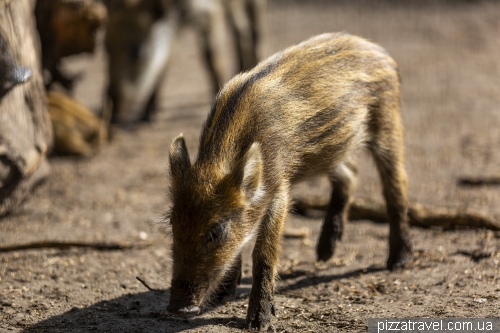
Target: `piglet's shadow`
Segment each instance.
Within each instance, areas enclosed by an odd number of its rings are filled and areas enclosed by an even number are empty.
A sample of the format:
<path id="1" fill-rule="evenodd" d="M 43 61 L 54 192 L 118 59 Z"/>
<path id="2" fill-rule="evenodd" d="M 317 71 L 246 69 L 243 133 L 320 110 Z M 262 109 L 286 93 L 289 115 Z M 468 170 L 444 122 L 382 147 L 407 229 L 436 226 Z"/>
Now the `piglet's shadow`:
<path id="1" fill-rule="evenodd" d="M 188 319 L 176 317 L 166 313 L 166 309 L 170 295 L 170 290 L 162 290 L 158 291 L 151 291 L 135 294 L 128 294 L 121 297 L 96 303 L 87 307 L 81 308 L 76 307 L 60 315 L 52 317 L 24 329 L 22 333 L 49 332 L 149 332 L 153 333 L 160 332 L 179 332 L 209 325 L 221 325 L 231 328 L 243 328 L 245 324 L 245 316 L 235 317 L 216 317 L 206 318 L 202 315 Z M 363 268 L 336 275 L 324 275 L 312 276 L 313 272 L 299 270 L 289 274 L 282 274 L 279 278 L 283 281 L 290 280 L 291 283 L 279 288 L 279 292 L 289 291 L 356 276 L 360 274 L 369 274 L 384 270 L 385 268 L 375 267 Z M 251 284 L 251 278 L 242 279 L 242 285 L 238 289 L 238 299 L 248 298 Z"/>
<path id="2" fill-rule="evenodd" d="M 154 333 L 159 332 L 178 332 L 208 325 L 223 325 L 227 327 L 240 328 L 244 327 L 245 319 L 233 317 L 215 317 L 210 318 L 194 317 L 189 319 L 172 316 L 165 311 L 171 291 L 165 290 L 163 291 L 151 291 L 135 294 L 129 294 L 110 300 L 99 302 L 84 308 L 74 308 L 60 315 L 52 317 L 24 329 L 22 333 L 57 332 L 148 332 Z"/>
<path id="3" fill-rule="evenodd" d="M 293 290 L 316 285 L 346 278 L 356 277 L 361 274 L 366 275 L 372 274 L 378 272 L 387 270 L 387 268 L 380 266 L 370 266 L 370 267 L 358 269 L 339 274 L 325 275 L 317 274 L 312 270 L 294 270 L 289 273 L 279 273 L 279 280 L 282 281 L 295 280 L 295 281 L 287 283 L 286 286 L 280 287 L 279 290 Z M 242 278 L 241 283 L 245 285 L 251 285 L 252 281 L 252 277 Z M 239 287 L 237 292 L 244 294 L 247 290 L 249 293 L 250 288 L 243 288 Z"/>
<path id="4" fill-rule="evenodd" d="M 385 267 L 371 266 L 367 268 L 358 269 L 346 272 L 341 274 L 323 275 L 311 276 L 311 272 L 307 271 L 295 271 L 289 274 L 284 274 L 280 275 L 281 280 L 285 281 L 291 279 L 297 279 L 292 283 L 290 283 L 278 289 L 281 292 L 290 291 L 299 289 L 311 286 L 314 286 L 338 280 L 357 277 L 361 274 L 366 275 L 372 274 L 378 272 L 387 270 Z"/>

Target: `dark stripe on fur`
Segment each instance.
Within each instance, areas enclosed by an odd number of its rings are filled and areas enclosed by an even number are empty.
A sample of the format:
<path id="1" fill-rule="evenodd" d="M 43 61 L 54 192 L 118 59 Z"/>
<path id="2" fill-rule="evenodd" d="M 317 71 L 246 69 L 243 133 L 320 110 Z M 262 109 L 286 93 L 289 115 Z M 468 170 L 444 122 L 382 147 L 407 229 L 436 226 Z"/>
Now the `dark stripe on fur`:
<path id="1" fill-rule="evenodd" d="M 223 133 L 228 129 L 240 102 L 246 91 L 250 86 L 260 79 L 265 77 L 273 72 L 273 71 L 278 65 L 278 61 L 276 61 L 271 63 L 242 83 L 232 93 L 223 106 L 219 106 L 222 101 L 219 97 L 212 106 L 211 110 L 206 123 L 203 129 L 203 133 L 200 140 L 200 148 L 205 147 L 204 143 L 210 142 L 215 136 Z M 198 158 L 202 159 L 205 152 L 201 149 L 200 149 Z M 219 108 L 222 108 L 218 117 L 214 119 Z M 210 146 L 215 148 L 215 145 Z"/>
<path id="2" fill-rule="evenodd" d="M 320 144 L 323 140 L 328 139 L 332 140 L 331 139 L 335 132 L 338 132 L 338 130 L 344 127 L 346 123 L 349 123 L 349 115 L 347 114 L 343 114 L 341 118 L 335 121 L 329 126 L 325 129 L 321 130 L 317 135 L 313 136 L 312 136 L 307 140 L 307 144 L 309 145 L 313 145 Z"/>

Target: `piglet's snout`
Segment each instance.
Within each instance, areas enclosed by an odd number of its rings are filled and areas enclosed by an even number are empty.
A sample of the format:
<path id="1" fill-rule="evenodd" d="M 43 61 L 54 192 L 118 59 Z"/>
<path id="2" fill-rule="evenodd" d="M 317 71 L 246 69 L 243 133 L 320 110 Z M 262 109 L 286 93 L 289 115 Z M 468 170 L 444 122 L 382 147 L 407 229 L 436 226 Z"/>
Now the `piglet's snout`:
<path id="1" fill-rule="evenodd" d="M 167 307 L 167 311 L 172 314 L 178 316 L 185 316 L 196 315 L 200 313 L 200 309 L 199 307 L 194 305 L 182 306 L 179 305 L 171 302 Z"/>

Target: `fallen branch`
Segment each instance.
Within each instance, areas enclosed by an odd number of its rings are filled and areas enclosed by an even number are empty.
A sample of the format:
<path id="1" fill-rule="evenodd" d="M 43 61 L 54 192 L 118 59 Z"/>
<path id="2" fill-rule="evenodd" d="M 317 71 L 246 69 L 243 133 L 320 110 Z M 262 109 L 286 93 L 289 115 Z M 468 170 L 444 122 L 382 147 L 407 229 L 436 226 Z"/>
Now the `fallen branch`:
<path id="1" fill-rule="evenodd" d="M 376 295 L 380 296 L 381 294 L 374 284 L 369 281 L 365 278 L 364 274 L 360 273 L 359 276 L 366 284 L 367 287 L 370 288 L 372 292 Z"/>
<path id="2" fill-rule="evenodd" d="M 478 262 L 482 260 L 483 259 L 489 258 L 493 255 L 492 254 L 491 252 L 487 252 L 480 250 L 467 251 L 465 250 L 459 250 L 454 254 L 458 254 L 470 257 L 474 262 Z"/>
<path id="3" fill-rule="evenodd" d="M 98 242 L 94 243 L 88 242 L 76 242 L 54 241 L 43 241 L 39 242 L 35 242 L 8 246 L 0 247 L 0 253 L 4 252 L 8 252 L 24 250 L 35 249 L 50 248 L 63 249 L 72 247 L 83 248 L 89 248 L 100 251 L 121 250 L 125 250 L 135 248 L 141 248 L 148 247 L 152 245 L 152 243 L 133 244 L 125 243 L 108 243 Z"/>
<path id="4" fill-rule="evenodd" d="M 500 185 L 500 177 L 462 177 L 458 179 L 458 185 L 463 186 L 479 186 L 496 185 Z"/>
<path id="5" fill-rule="evenodd" d="M 500 222 L 493 220 L 493 219 L 478 212 L 468 210 L 464 211 L 450 208 L 438 207 L 426 207 L 419 203 L 415 203 L 409 207 L 408 214 L 408 220 L 410 225 L 422 227 L 426 228 L 435 226 L 440 227 L 465 227 L 484 228 L 497 231 L 500 230 Z M 371 220 L 377 222 L 387 222 L 388 218 L 385 205 L 374 201 L 356 198 L 351 204 L 348 214 L 350 220 Z M 292 211 L 300 215 L 317 217 L 319 211 L 323 216 L 326 211 L 328 203 L 324 200 L 317 200 L 314 202 L 308 202 L 297 200 L 292 207 Z"/>

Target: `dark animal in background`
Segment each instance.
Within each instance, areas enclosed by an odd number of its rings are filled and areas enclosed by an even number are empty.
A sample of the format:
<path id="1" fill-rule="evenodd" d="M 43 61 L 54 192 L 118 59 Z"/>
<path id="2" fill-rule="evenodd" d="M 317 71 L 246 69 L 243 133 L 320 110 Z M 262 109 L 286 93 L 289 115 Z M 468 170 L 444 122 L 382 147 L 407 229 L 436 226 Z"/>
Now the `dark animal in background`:
<path id="1" fill-rule="evenodd" d="M 407 190 L 403 151 L 403 130 L 400 115 L 400 92 L 397 65 L 384 49 L 361 38 L 341 33 L 331 33 L 318 36 L 273 55 L 248 72 L 237 75 L 223 87 L 213 105 L 201 134 L 197 158 L 191 163 L 183 136 L 177 136 L 170 149 L 172 207 L 167 216 L 173 234 L 173 274 L 168 312 L 180 315 L 197 314 L 205 301 L 229 300 L 233 297 L 241 272 L 241 250 L 252 238 L 256 238 L 253 254 L 253 281 L 246 321 L 249 328 L 267 329 L 274 311 L 273 296 L 281 234 L 290 204 L 290 185 L 306 178 L 328 173 L 332 186 L 331 199 L 318 243 L 317 252 L 318 260 L 328 260 L 332 255 L 337 241 L 341 236 L 356 172 L 349 161 L 357 148 L 366 147 L 372 153 L 381 177 L 390 223 L 388 269 L 404 267 L 412 254 L 407 227 Z"/>
<path id="2" fill-rule="evenodd" d="M 6 95 L 15 85 L 26 82 L 30 78 L 31 74 L 31 70 L 29 68 L 19 65 L 13 55 L 6 40 L 0 31 L 0 99 Z"/>
<path id="3" fill-rule="evenodd" d="M 42 64 L 43 68 L 48 70 L 51 76 L 46 83 L 48 87 L 54 82 L 58 82 L 68 90 L 72 89 L 74 79 L 62 74 L 59 68 L 61 58 L 85 52 L 94 53 L 96 34 L 99 28 L 104 24 L 107 15 L 105 6 L 101 3 L 95 0 L 37 0 L 35 11 L 37 26 L 40 36 L 42 52 Z"/>
<path id="4" fill-rule="evenodd" d="M 104 0 L 107 6 L 109 15 L 105 44 L 109 57 L 109 80 L 108 95 L 112 105 L 112 121 L 126 124 L 149 120 L 155 108 L 159 85 L 163 77 L 174 38 L 183 24 L 190 24 L 197 30 L 209 73 L 214 95 L 224 83 L 225 66 L 223 56 L 226 52 L 222 43 L 224 35 L 224 23 L 227 15 L 235 38 L 239 70 L 248 70 L 258 62 L 258 44 L 261 36 L 263 13 L 266 0 Z"/>

